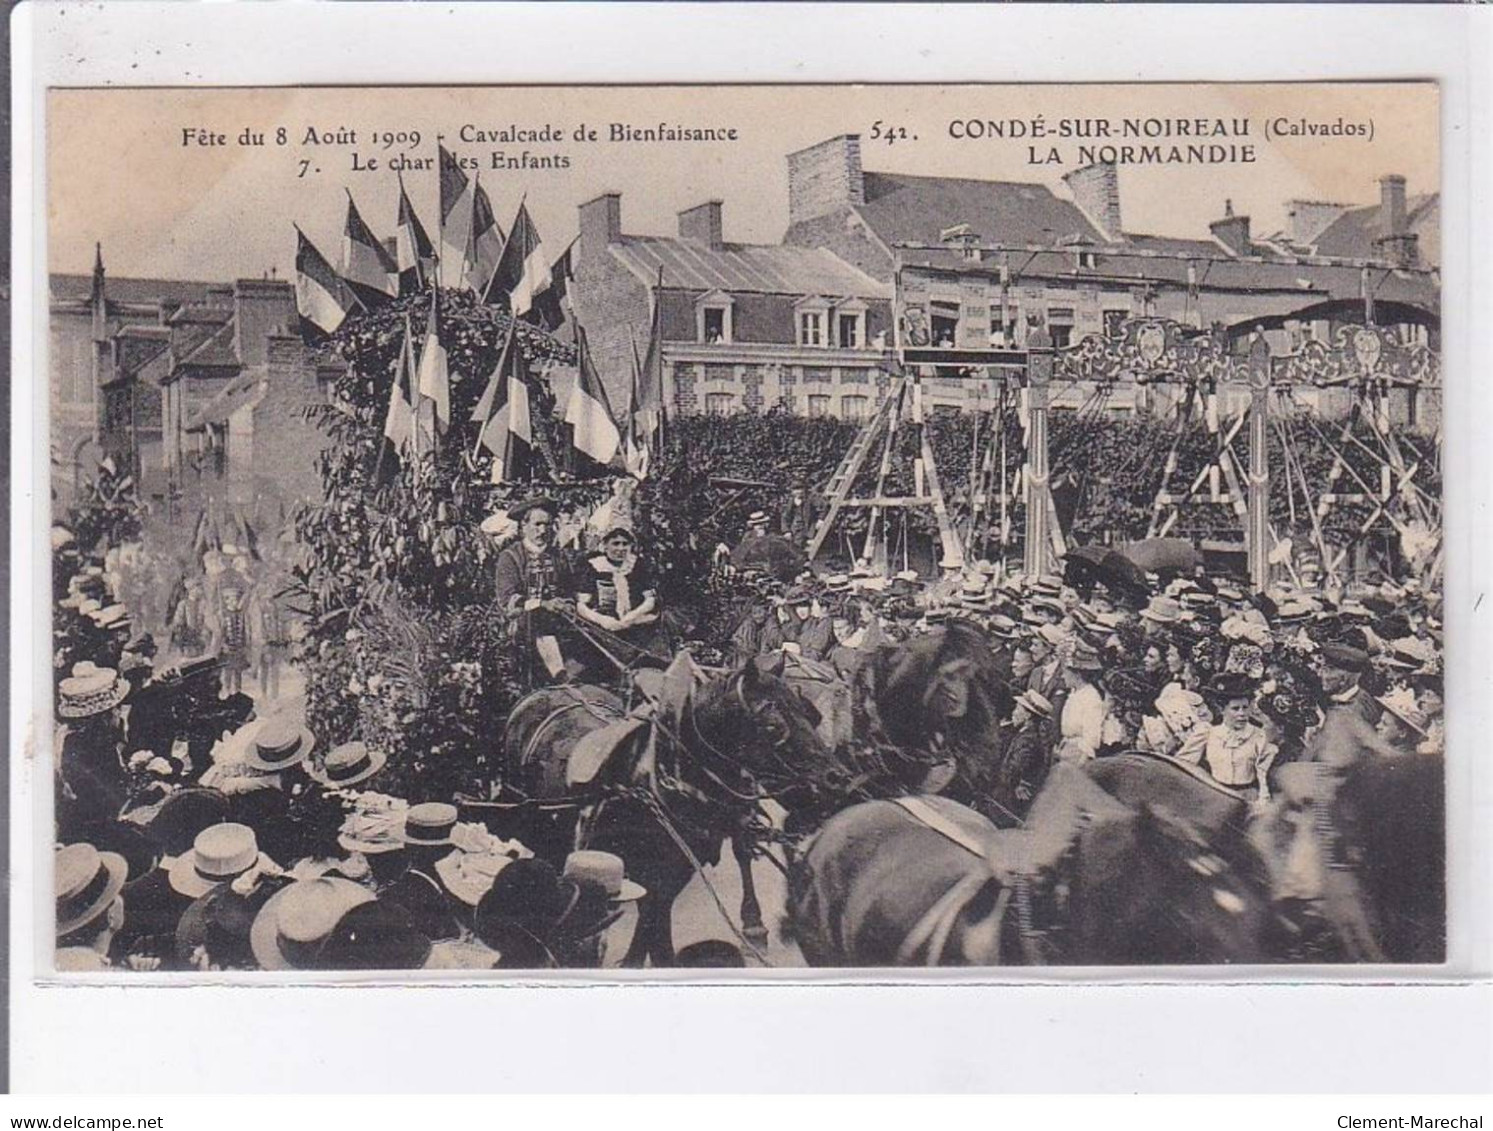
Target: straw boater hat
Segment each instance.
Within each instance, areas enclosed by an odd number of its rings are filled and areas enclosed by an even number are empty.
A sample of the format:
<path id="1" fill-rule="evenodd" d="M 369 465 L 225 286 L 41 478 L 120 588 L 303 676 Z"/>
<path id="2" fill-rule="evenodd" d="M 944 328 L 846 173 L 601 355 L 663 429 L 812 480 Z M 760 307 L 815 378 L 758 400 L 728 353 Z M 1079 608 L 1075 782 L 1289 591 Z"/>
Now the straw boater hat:
<path id="1" fill-rule="evenodd" d="M 339 877 L 325 875 L 319 878 L 295 882 L 270 898 L 256 917 L 250 931 L 250 945 L 256 960 L 263 970 L 316 969 L 320 947 L 333 933 L 346 914 L 354 908 L 374 900 L 373 894 L 357 884 Z"/>
<path id="2" fill-rule="evenodd" d="M 439 846 L 452 844 L 451 835 L 460 814 L 454 805 L 438 802 L 427 802 L 410 806 L 406 813 L 402 838 L 405 844 L 411 846 Z"/>
<path id="3" fill-rule="evenodd" d="M 128 867 L 123 857 L 113 852 L 99 852 L 92 844 L 80 843 L 63 846 L 57 850 L 54 859 L 54 879 L 56 895 L 56 937 L 61 938 L 93 922 L 108 909 L 120 892 L 128 877 Z"/>
<path id="4" fill-rule="evenodd" d="M 384 751 L 372 750 L 363 742 L 356 741 L 342 744 L 330 750 L 322 760 L 321 766 L 308 768 L 308 772 L 312 778 L 329 789 L 345 789 L 367 780 L 379 772 L 387 762 L 388 755 Z"/>
<path id="5" fill-rule="evenodd" d="M 271 773 L 287 769 L 305 760 L 315 745 L 315 736 L 302 722 L 286 717 L 266 719 L 255 731 L 245 750 L 243 761 L 252 768 Z"/>
<path id="6" fill-rule="evenodd" d="M 747 520 L 747 526 L 766 526 L 769 521 L 768 515 L 763 510 L 753 510 Z"/>
<path id="7" fill-rule="evenodd" d="M 1041 576 L 1031 580 L 1028 585 L 1028 590 L 1037 597 L 1059 598 L 1063 590 L 1060 580 L 1054 577 Z"/>
<path id="8" fill-rule="evenodd" d="M 598 884 L 607 894 L 609 900 L 620 902 L 636 901 L 646 894 L 646 889 L 626 877 L 622 858 L 611 853 L 592 850 L 583 850 L 570 853 L 564 864 L 563 875 L 577 881 L 587 881 Z"/>
<path id="9" fill-rule="evenodd" d="M 59 682 L 60 701 L 57 709 L 58 717 L 66 719 L 81 719 L 105 713 L 122 703 L 129 693 L 131 687 L 114 668 L 101 668 L 88 661 L 83 661 L 73 666 L 72 675 Z"/>
<path id="10" fill-rule="evenodd" d="M 1019 626 L 1015 620 L 1003 614 L 994 614 L 987 619 L 986 628 L 992 635 L 1004 639 L 1012 639 L 1016 637 Z"/>
<path id="11" fill-rule="evenodd" d="M 120 602 L 100 609 L 90 615 L 92 620 L 101 627 L 115 629 L 126 627 L 131 624 L 128 607 Z"/>
<path id="12" fill-rule="evenodd" d="M 1015 700 L 1016 704 L 1021 706 L 1035 716 L 1044 719 L 1050 719 L 1053 713 L 1053 705 L 1046 697 L 1034 690 L 1028 689 L 1020 693 Z"/>
<path id="13" fill-rule="evenodd" d="M 1157 596 L 1150 599 L 1146 608 L 1140 611 L 1139 616 L 1143 619 L 1159 624 L 1176 624 L 1184 620 L 1186 614 L 1180 603 L 1172 597 L 1164 596 Z"/>
<path id="14" fill-rule="evenodd" d="M 1079 639 L 1067 659 L 1066 664 L 1069 669 L 1079 671 L 1091 672 L 1103 670 L 1104 665 L 1098 652 L 1085 640 Z"/>
<path id="15" fill-rule="evenodd" d="M 268 860 L 259 851 L 254 829 L 242 824 L 227 822 L 209 826 L 196 836 L 191 851 L 184 853 L 171 864 L 168 873 L 169 883 L 173 890 L 192 899 L 198 899 L 219 886 L 233 881 Z"/>

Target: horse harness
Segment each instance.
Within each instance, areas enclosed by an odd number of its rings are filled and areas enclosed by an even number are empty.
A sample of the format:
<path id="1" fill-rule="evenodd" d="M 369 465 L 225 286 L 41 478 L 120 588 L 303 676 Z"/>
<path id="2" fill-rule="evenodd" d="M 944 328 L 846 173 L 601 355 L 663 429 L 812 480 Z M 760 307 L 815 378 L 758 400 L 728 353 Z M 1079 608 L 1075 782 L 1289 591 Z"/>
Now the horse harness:
<path id="1" fill-rule="evenodd" d="M 1000 965 L 1001 944 L 1007 912 L 1014 896 L 1017 906 L 1018 937 L 1029 964 L 1042 964 L 1047 958 L 1041 947 L 1041 933 L 1035 926 L 1032 904 L 1031 877 L 1025 869 L 1004 866 L 992 859 L 989 846 L 982 845 L 922 798 L 907 796 L 889 799 L 918 823 L 938 833 L 981 861 L 990 870 L 973 872 L 954 883 L 920 918 L 898 948 L 897 959 L 898 964 L 909 964 L 920 949 L 927 945 L 925 965 L 938 967 L 961 914 L 993 876 L 1001 883 L 994 912 L 997 943 L 993 964 Z"/>

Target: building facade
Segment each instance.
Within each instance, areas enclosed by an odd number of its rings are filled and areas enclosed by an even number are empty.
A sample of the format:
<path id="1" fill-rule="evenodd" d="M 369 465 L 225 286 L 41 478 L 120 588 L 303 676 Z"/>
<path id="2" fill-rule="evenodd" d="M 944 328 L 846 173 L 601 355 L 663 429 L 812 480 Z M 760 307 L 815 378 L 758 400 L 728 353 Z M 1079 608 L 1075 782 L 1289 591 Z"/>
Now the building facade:
<path id="1" fill-rule="evenodd" d="M 304 418 L 304 407 L 324 400 L 335 371 L 321 367 L 298 336 L 294 289 L 287 281 L 240 279 L 231 284 L 108 278 L 99 252 L 92 277 L 52 276 L 51 375 L 55 497 L 64 506 L 105 457 L 136 476 L 141 496 L 159 516 L 190 521 L 210 500 L 228 504 L 238 513 L 280 522 L 295 502 L 320 495 L 316 459 L 323 443 L 320 432 Z"/>
<path id="2" fill-rule="evenodd" d="M 680 213 L 676 237 L 637 235 L 623 232 L 620 195 L 608 193 L 582 205 L 571 300 L 586 331 L 593 359 L 615 411 L 629 405 L 631 375 L 648 348 L 656 307 L 660 334 L 665 402 L 671 412 L 685 414 L 774 410 L 854 418 L 872 413 L 889 381 L 893 289 L 823 248 L 747 245 L 724 240 L 722 202 L 710 201 Z"/>
<path id="3" fill-rule="evenodd" d="M 1261 327 L 1277 356 L 1298 351 L 1308 340 L 1333 341 L 1341 326 L 1362 323 L 1368 310 L 1408 342 L 1437 346 L 1440 275 L 1419 249 L 1423 236 L 1435 251 L 1436 197 L 1406 198 L 1404 177 L 1383 177 L 1379 205 L 1363 208 L 1293 202 L 1293 233 L 1258 239 L 1227 199 L 1205 238 L 1176 238 L 1130 232 L 1124 225 L 1117 169 L 1112 165 L 1087 165 L 1064 178 L 1072 200 L 1064 200 L 1045 185 L 877 173 L 862 169 L 859 137 L 844 134 L 788 156 L 789 220 L 786 245 L 829 250 L 894 289 L 900 345 L 956 350 L 1023 349 L 1029 330 L 1041 325 L 1060 350 L 1092 337 L 1114 338 L 1129 319 L 1157 318 L 1199 330 L 1223 330 L 1238 343 Z M 989 405 L 995 384 L 963 367 L 934 367 L 928 390 L 937 404 Z M 1131 385 L 1115 389 L 1108 406 L 1117 411 L 1158 410 L 1167 394 Z M 1347 409 L 1348 393 L 1302 390 L 1302 402 L 1331 416 Z M 1092 389 L 1073 385 L 1055 392 L 1058 410 L 1086 402 Z M 1404 394 L 1399 415 L 1410 419 L 1419 415 Z M 1230 399 L 1248 399 L 1240 389 Z"/>

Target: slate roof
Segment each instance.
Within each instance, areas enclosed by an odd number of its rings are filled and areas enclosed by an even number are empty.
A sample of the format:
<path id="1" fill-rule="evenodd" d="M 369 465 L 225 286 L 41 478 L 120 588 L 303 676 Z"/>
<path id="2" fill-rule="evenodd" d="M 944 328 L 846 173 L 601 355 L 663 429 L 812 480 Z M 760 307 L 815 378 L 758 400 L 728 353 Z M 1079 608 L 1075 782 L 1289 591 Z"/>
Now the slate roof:
<path id="1" fill-rule="evenodd" d="M 235 321 L 231 318 L 213 333 L 200 342 L 189 352 L 180 353 L 179 366 L 231 367 L 236 368 L 242 365 L 234 347 Z"/>
<path id="2" fill-rule="evenodd" d="M 856 208 L 871 229 L 885 244 L 937 242 L 942 231 L 955 224 L 966 224 L 987 243 L 1015 243 L 1052 244 L 1076 234 L 1102 245 L 1106 240 L 1074 203 L 1060 199 L 1043 184 L 864 172 L 863 177 L 865 202 Z"/>
<path id="3" fill-rule="evenodd" d="M 245 405 L 257 403 L 268 385 L 261 374 L 254 371 L 240 375 L 232 380 L 209 401 L 191 413 L 186 422 L 186 431 L 198 431 L 210 424 L 220 424 L 228 420 L 233 413 Z"/>
<path id="4" fill-rule="evenodd" d="M 1315 242 L 1314 249 L 1317 255 L 1347 258 L 1376 258 L 1379 254 L 1373 242 L 1387 233 L 1381 214 L 1381 205 L 1377 204 L 1347 210 L 1323 230 Z M 1416 223 L 1429 209 L 1439 203 L 1439 194 L 1422 194 L 1407 198 L 1406 204 L 1407 227 L 1413 232 Z"/>
<path id="5" fill-rule="evenodd" d="M 164 299 L 178 303 L 205 302 L 209 288 L 221 287 L 225 284 L 209 282 L 116 277 L 106 276 L 105 293 L 111 301 L 149 304 Z M 51 274 L 49 278 L 50 297 L 53 301 L 86 300 L 91 296 L 92 276 L 85 274 Z"/>
<path id="6" fill-rule="evenodd" d="M 872 278 L 822 248 L 728 244 L 716 249 L 701 241 L 663 237 L 624 235 L 618 243 L 610 244 L 607 251 L 645 283 L 653 285 L 662 266 L 664 285 L 669 288 L 706 291 L 717 289 L 733 293 L 763 293 L 801 295 L 849 296 L 890 299 L 891 287 Z"/>

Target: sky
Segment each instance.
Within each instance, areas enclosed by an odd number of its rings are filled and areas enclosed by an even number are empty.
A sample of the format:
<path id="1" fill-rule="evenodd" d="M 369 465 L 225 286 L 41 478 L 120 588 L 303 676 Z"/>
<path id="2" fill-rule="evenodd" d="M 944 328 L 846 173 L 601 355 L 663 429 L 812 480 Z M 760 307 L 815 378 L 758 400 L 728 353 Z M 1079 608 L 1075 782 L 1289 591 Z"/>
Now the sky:
<path id="1" fill-rule="evenodd" d="M 448 149 L 482 164 L 481 180 L 506 231 L 521 199 L 556 256 L 576 233 L 576 205 L 604 191 L 621 192 L 625 232 L 674 235 L 677 212 L 711 198 L 723 199 L 726 240 L 774 244 L 788 224 L 786 154 L 843 132 L 860 134 L 865 170 L 1040 182 L 1067 196 L 1060 177 L 1082 164 L 1077 139 L 952 138 L 950 132 L 979 133 L 989 121 L 1059 122 L 1248 119 L 1249 137 L 1210 137 L 1208 144 L 1253 145 L 1255 161 L 1197 165 L 1121 164 L 1119 182 L 1126 230 L 1203 238 L 1229 198 L 1260 235 L 1285 226 L 1285 201 L 1298 198 L 1364 204 L 1377 202 L 1379 176 L 1400 172 L 1412 195 L 1439 189 L 1438 89 L 1429 83 L 1169 85 L 326 88 L 53 90 L 48 98 L 48 241 L 51 272 L 88 272 L 97 241 L 111 275 L 216 280 L 291 274 L 297 223 L 335 265 L 349 190 L 375 233 L 393 235 L 399 185 L 388 159 L 400 154 L 432 163 L 439 133 Z M 665 123 L 738 132 L 735 141 L 649 144 L 608 141 L 610 123 L 649 128 Z M 436 236 L 437 189 L 435 172 L 411 170 L 404 181 L 426 229 Z M 561 142 L 462 142 L 462 127 L 494 131 L 558 126 Z M 565 157 L 569 168 L 491 169 L 494 152 Z M 1266 136 L 1267 123 L 1301 128 L 1301 136 Z M 237 144 L 245 129 L 264 136 L 263 146 Z M 597 141 L 573 141 L 582 127 L 599 130 Z M 329 141 L 308 145 L 308 129 Z M 397 135 L 420 134 L 418 147 Z"/>

